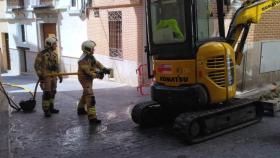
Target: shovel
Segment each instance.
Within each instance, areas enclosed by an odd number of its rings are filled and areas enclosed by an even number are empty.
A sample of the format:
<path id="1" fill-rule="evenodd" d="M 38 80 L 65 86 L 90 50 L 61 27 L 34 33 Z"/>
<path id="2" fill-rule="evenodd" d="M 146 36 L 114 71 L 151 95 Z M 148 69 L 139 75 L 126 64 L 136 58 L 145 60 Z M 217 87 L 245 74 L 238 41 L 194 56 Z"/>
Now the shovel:
<path id="1" fill-rule="evenodd" d="M 26 112 L 32 112 L 34 109 L 36 105 L 36 101 L 35 98 L 36 100 L 36 95 L 39 82 L 39 80 L 38 80 L 35 87 L 33 97 L 28 100 L 24 101 L 20 101 L 19 104 L 22 110 Z"/>

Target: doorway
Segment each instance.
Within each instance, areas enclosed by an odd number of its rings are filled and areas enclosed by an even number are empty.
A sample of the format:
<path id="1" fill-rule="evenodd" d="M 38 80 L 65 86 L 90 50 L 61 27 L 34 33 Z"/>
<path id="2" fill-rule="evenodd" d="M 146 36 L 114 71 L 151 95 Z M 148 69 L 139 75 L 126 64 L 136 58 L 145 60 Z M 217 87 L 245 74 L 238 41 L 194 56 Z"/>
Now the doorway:
<path id="1" fill-rule="evenodd" d="M 28 71 L 27 66 L 27 58 L 26 53 L 27 55 L 26 50 L 27 52 L 28 48 L 20 47 L 18 47 L 18 49 L 20 53 L 19 52 L 20 56 L 19 54 L 20 62 L 20 71 L 23 72 L 27 72 Z"/>
<path id="2" fill-rule="evenodd" d="M 56 34 L 56 23 L 44 23 L 43 25 L 42 23 L 43 36 L 43 40 L 44 42 L 46 38 L 51 37 L 57 37 Z"/>
<path id="3" fill-rule="evenodd" d="M 57 23 L 43 23 L 42 25 L 42 29 L 43 37 L 42 35 L 43 40 L 42 42 L 44 43 L 45 39 L 49 37 L 56 37 L 57 39 L 56 24 Z M 59 41 L 58 44 L 57 42 L 58 46 L 56 50 L 56 51 L 58 54 L 58 56 L 60 51 L 59 48 Z M 42 45 L 44 46 L 44 44 Z"/>

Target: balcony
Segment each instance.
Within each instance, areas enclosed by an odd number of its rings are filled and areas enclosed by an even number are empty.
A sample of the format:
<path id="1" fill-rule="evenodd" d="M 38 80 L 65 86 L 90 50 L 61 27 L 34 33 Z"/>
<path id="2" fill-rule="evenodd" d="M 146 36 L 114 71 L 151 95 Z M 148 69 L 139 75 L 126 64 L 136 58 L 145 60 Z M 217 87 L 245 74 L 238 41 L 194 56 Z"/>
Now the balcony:
<path id="1" fill-rule="evenodd" d="M 7 3 L 7 9 L 13 10 L 22 9 L 24 8 L 24 0 L 8 0 Z"/>
<path id="2" fill-rule="evenodd" d="M 41 9 L 54 8 L 55 6 L 55 0 L 31 0 L 31 7 L 35 9 Z"/>
<path id="3" fill-rule="evenodd" d="M 134 6 L 141 5 L 143 2 L 143 0 L 95 0 L 93 4 L 92 5 L 93 8 L 108 8 L 121 7 L 125 7 Z"/>

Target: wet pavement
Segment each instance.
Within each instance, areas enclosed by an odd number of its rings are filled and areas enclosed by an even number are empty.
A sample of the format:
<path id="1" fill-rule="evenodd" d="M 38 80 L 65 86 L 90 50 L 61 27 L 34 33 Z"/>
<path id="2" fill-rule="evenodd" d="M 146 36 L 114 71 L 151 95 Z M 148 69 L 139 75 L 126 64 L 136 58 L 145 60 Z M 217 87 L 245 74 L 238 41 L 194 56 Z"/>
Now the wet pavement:
<path id="1" fill-rule="evenodd" d="M 264 158 L 268 157 L 272 158 L 280 156 L 280 117 L 265 117 L 262 122 L 202 143 L 189 146 L 184 142 L 173 135 L 170 129 L 162 127 L 158 127 L 146 129 L 139 128 L 130 118 L 130 113 L 133 106 L 139 101 L 149 100 L 149 97 L 142 97 L 137 93 L 136 88 L 108 81 L 94 81 L 95 86 L 94 90 L 97 102 L 97 113 L 102 122 L 101 126 L 89 126 L 86 116 L 77 116 L 76 111 L 76 104 L 82 92 L 77 80 L 75 79 L 65 79 L 63 83 L 58 85 L 58 93 L 56 99 L 56 107 L 60 109 L 60 114 L 53 114 L 51 118 L 45 118 L 41 109 L 41 92 L 38 93 L 36 110 L 32 113 L 14 112 L 10 112 L 10 131 L 9 135 L 10 145 L 10 158 L 17 158 L 103 158 L 205 158 L 220 158 L 224 157 L 231 158 L 241 158 L 245 157 Z M 16 77 L 4 77 L 4 80 L 12 83 L 16 83 L 27 86 L 31 89 L 34 85 L 36 79 L 32 76 L 20 76 Z M 15 89 L 10 89 L 11 96 L 17 101 L 29 99 L 29 94 Z"/>

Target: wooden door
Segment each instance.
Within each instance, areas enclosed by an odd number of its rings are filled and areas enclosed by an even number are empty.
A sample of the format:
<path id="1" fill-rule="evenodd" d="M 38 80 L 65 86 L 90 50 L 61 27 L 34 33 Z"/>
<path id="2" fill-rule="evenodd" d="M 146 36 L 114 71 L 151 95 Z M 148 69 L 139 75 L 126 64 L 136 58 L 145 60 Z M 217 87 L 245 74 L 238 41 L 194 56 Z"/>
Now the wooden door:
<path id="1" fill-rule="evenodd" d="M 56 23 L 44 23 L 43 26 L 43 34 L 44 42 L 46 38 L 49 37 L 56 37 Z"/>
<path id="2" fill-rule="evenodd" d="M 43 31 L 43 40 L 45 41 L 46 38 L 51 37 L 56 37 L 58 39 L 56 31 L 56 23 L 44 23 L 42 27 Z M 58 54 L 59 55 L 60 55 L 59 42 L 57 43 L 57 47 L 56 51 Z"/>

